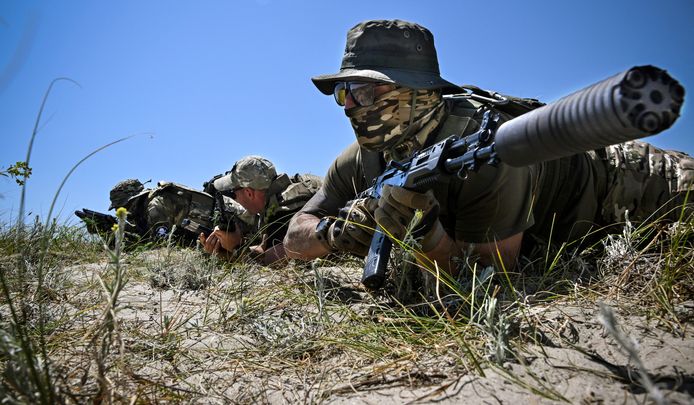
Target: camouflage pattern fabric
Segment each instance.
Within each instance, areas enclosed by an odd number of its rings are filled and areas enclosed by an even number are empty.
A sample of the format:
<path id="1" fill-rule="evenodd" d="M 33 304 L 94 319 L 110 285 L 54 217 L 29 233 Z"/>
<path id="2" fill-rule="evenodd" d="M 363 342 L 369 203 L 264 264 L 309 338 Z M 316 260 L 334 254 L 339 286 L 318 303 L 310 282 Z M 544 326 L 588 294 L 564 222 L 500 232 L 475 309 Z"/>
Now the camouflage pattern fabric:
<path id="1" fill-rule="evenodd" d="M 109 210 L 120 207 L 124 207 L 129 199 L 138 194 L 144 190 L 144 186 L 138 179 L 126 179 L 116 184 L 110 191 L 110 200 L 111 202 Z"/>
<path id="2" fill-rule="evenodd" d="M 187 242 L 195 242 L 199 236 L 182 227 L 182 221 L 187 218 L 195 223 L 208 228 L 212 228 L 217 225 L 222 226 L 221 216 L 217 213 L 215 197 L 207 193 L 199 191 L 177 183 L 163 181 L 158 183 L 156 189 L 144 189 L 132 196 L 121 204 L 128 212 L 126 232 L 137 236 L 137 240 L 142 240 L 146 241 L 152 238 L 166 237 L 173 231 L 175 237 Z M 243 235 L 257 228 L 257 216 L 250 215 L 239 203 L 228 197 L 219 196 L 223 199 L 225 213 L 241 230 Z M 124 184 L 133 184 L 129 182 L 120 182 Z"/>
<path id="3" fill-rule="evenodd" d="M 303 206 L 318 190 L 322 184 L 322 180 L 320 177 L 310 174 L 296 174 L 291 180 L 291 184 L 283 191 L 280 194 L 279 200 L 281 205 L 287 210 L 296 210 L 298 205 Z"/>
<path id="4" fill-rule="evenodd" d="M 654 214 L 653 220 L 661 217 L 671 220 L 676 220 L 681 212 L 677 209 L 684 203 L 687 192 L 694 189 L 694 159 L 682 152 L 662 150 L 644 142 L 634 141 L 606 147 L 603 158 L 605 163 L 607 183 L 607 193 L 601 204 L 601 219 L 605 224 L 618 223 L 625 220 L 625 213 L 628 209 L 630 219 L 641 221 Z"/>
<path id="5" fill-rule="evenodd" d="M 318 176 L 312 175 L 303 175 L 297 174 L 291 178 L 288 186 L 279 192 L 268 197 L 268 202 L 264 210 L 260 215 L 261 219 L 261 225 L 267 223 L 266 219 L 271 218 L 282 212 L 295 212 L 302 208 L 305 204 L 318 190 L 322 186 L 322 181 Z"/>
<path id="6" fill-rule="evenodd" d="M 165 182 L 159 182 L 157 188 L 150 193 L 147 205 L 147 217 L 148 227 L 154 231 L 156 235 L 162 236 L 171 231 L 174 226 L 179 227 L 184 218 L 189 218 L 207 227 L 213 227 L 212 214 L 214 207 L 214 198 L 208 194 L 175 183 Z"/>
<path id="7" fill-rule="evenodd" d="M 214 181 L 214 187 L 219 191 L 226 191 L 235 190 L 239 188 L 247 187 L 260 190 L 266 190 L 277 176 L 276 170 L 273 164 L 268 160 L 259 156 L 247 156 L 236 162 L 228 174 Z"/>
<path id="8" fill-rule="evenodd" d="M 396 88 L 377 97 L 372 105 L 356 107 L 345 110 L 345 113 L 349 118 L 360 145 L 363 149 L 381 151 L 394 149 L 408 139 L 417 138 L 416 146 L 421 147 L 429 134 L 436 126 L 443 115 L 444 104 L 439 91 L 417 90 L 414 112 L 412 108 L 413 90 L 401 87 Z M 426 132 L 420 130 L 426 125 L 430 129 Z"/>
<path id="9" fill-rule="evenodd" d="M 311 196 L 317 192 L 321 188 L 323 181 L 322 177 L 312 174 L 308 173 L 304 174 L 300 174 L 296 173 L 292 181 L 293 183 L 297 183 L 302 182 L 309 190 Z"/>
<path id="10" fill-rule="evenodd" d="M 307 174 L 304 175 L 296 174 L 290 180 L 285 188 L 274 194 L 268 196 L 268 201 L 264 210 L 259 216 L 258 227 L 259 233 L 266 235 L 267 244 L 270 246 L 281 243 L 287 231 L 290 219 L 297 212 L 309 201 L 322 185 L 322 181 L 318 176 Z M 282 178 L 286 178 L 285 173 L 276 180 L 281 182 Z"/>

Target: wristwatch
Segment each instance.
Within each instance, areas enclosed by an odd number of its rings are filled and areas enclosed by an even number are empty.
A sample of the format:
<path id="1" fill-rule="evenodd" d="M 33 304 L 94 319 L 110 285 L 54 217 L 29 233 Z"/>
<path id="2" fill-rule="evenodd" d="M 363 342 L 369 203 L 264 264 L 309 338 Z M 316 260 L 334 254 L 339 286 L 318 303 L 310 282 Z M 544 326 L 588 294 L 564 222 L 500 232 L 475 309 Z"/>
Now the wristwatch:
<path id="1" fill-rule="evenodd" d="M 330 245 L 329 240 L 328 233 L 332 224 L 335 222 L 336 218 L 334 217 L 327 216 L 321 218 L 316 227 L 314 233 L 323 246 L 328 250 L 332 251 L 335 249 Z"/>

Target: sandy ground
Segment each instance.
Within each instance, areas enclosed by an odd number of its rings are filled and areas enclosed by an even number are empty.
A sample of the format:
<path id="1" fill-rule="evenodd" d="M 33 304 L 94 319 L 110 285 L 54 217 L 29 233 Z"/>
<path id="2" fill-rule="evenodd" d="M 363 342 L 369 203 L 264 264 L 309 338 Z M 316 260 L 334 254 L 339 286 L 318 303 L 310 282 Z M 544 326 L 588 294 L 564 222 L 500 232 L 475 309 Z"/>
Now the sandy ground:
<path id="1" fill-rule="evenodd" d="M 166 388 L 180 396 L 161 397 L 161 402 L 227 403 L 234 402 L 370 404 L 432 403 L 457 404 L 536 404 L 565 402 L 581 404 L 650 403 L 653 399 L 645 390 L 635 362 L 606 331 L 599 319 L 599 303 L 562 301 L 533 305 L 517 327 L 518 333 L 535 342 L 517 347 L 517 359 L 498 366 L 485 366 L 481 372 L 469 369 L 445 356 L 417 357 L 417 362 L 406 358 L 370 363 L 327 349 L 308 358 L 293 358 L 291 363 L 281 357 L 282 352 L 257 354 L 273 338 L 281 349 L 283 341 L 311 335 L 310 327 L 297 322 L 290 309 L 283 308 L 279 298 L 275 310 L 257 314 L 253 322 L 236 328 L 233 321 L 224 323 L 225 327 L 213 327 L 230 314 L 239 316 L 244 300 L 232 300 L 224 306 L 209 304 L 221 297 L 204 288 L 196 290 L 154 287 L 149 282 L 131 280 L 121 294 L 118 316 L 129 376 L 120 376 L 132 386 L 120 387 L 126 396 L 150 402 L 153 394 L 141 393 L 135 386 L 151 384 Z M 619 309 L 620 302 L 612 302 L 619 326 L 634 343 L 648 375 L 667 403 L 694 404 L 694 302 L 675 307 L 687 322 L 674 326 L 658 319 L 647 319 Z M 92 283 L 102 264 L 74 266 L 70 271 L 78 285 Z M 347 275 L 332 281 L 363 295 L 349 275 L 359 273 L 359 268 L 339 270 Z M 255 284 L 272 284 L 272 274 L 254 279 Z M 299 369 L 296 363 L 322 361 Z M 215 286 L 222 295 L 232 286 Z M 93 296 L 86 292 L 82 299 L 93 300 Z"/>

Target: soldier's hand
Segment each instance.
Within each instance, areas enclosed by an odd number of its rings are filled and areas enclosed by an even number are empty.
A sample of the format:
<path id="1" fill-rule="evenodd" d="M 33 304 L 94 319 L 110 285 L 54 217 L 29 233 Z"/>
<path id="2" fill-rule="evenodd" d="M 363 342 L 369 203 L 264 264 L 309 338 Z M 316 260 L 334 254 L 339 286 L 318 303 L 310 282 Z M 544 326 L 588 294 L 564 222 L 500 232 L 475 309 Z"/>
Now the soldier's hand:
<path id="1" fill-rule="evenodd" d="M 205 235 L 201 233 L 199 239 L 203 246 L 203 247 L 206 252 L 216 254 L 224 250 L 228 252 L 232 252 L 237 248 L 241 241 L 241 237 L 240 232 L 228 232 L 220 230 L 217 226 L 209 236 L 205 237 Z"/>
<path id="2" fill-rule="evenodd" d="M 408 228 L 412 230 L 411 235 L 420 242 L 424 251 L 430 250 L 440 240 L 444 232 L 443 228 L 438 218 L 439 210 L 439 203 L 431 190 L 421 193 L 390 185 L 384 185 L 375 213 L 376 222 L 394 238 L 402 241 L 407 233 Z M 417 216 L 417 220 L 412 223 L 417 211 L 421 211 L 421 216 Z"/>
<path id="3" fill-rule="evenodd" d="M 217 254 L 223 249 L 220 240 L 217 235 L 216 236 L 214 232 L 207 236 L 203 233 L 200 234 L 199 239 L 202 245 L 204 250 L 208 253 L 213 254 Z"/>
<path id="4" fill-rule="evenodd" d="M 346 206 L 339 210 L 337 218 L 328 219 L 324 218 L 316 229 L 316 236 L 329 250 L 338 251 L 346 251 L 361 256 L 366 256 L 368 251 L 375 228 L 375 224 L 373 213 L 377 205 L 377 201 L 370 198 L 363 198 L 349 201 Z"/>
<path id="5" fill-rule="evenodd" d="M 219 252 L 221 248 L 221 243 L 217 237 L 212 234 L 206 236 L 203 232 L 199 236 L 199 241 L 203 247 L 206 253 L 215 254 Z"/>

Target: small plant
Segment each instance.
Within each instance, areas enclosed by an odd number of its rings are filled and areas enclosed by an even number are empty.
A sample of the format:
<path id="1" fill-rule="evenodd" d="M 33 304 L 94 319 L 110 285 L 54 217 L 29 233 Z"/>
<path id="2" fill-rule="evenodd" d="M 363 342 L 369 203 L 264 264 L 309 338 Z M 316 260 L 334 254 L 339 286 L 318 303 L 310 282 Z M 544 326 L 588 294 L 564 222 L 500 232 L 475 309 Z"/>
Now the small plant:
<path id="1" fill-rule="evenodd" d="M 11 165 L 6 169 L 0 169 L 0 176 L 13 178 L 19 186 L 23 186 L 32 173 L 32 169 L 27 162 L 21 161 L 17 161 L 15 164 Z"/>

